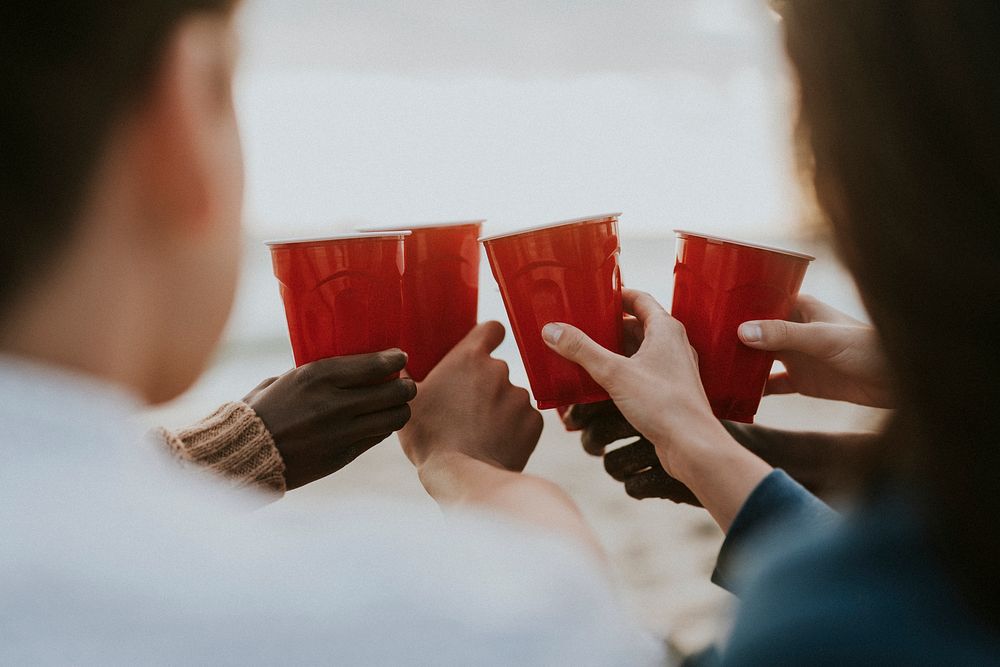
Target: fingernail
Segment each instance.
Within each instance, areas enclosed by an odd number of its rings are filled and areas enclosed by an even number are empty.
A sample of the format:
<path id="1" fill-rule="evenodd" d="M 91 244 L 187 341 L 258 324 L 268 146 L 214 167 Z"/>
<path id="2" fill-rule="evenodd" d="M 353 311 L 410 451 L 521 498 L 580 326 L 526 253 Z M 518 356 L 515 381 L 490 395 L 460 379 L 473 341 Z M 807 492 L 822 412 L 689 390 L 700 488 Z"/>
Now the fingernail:
<path id="1" fill-rule="evenodd" d="M 760 325 L 756 323 L 745 323 L 740 326 L 739 335 L 744 342 L 759 342 L 762 338 L 762 329 Z"/>
<path id="2" fill-rule="evenodd" d="M 551 345 L 556 345 L 558 342 L 564 331 L 564 325 L 557 323 L 548 323 L 543 328 L 541 333 L 544 340 Z"/>

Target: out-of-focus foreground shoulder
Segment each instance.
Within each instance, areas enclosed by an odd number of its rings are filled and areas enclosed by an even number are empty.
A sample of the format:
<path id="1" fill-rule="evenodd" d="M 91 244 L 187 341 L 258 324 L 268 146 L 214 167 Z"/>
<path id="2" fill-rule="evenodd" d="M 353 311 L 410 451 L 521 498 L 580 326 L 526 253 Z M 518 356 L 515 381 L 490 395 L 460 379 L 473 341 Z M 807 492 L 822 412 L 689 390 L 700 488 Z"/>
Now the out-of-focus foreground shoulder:
<path id="1" fill-rule="evenodd" d="M 887 665 L 1000 664 L 1000 638 L 989 633 L 972 617 L 937 564 L 914 519 L 900 503 L 894 501 L 873 505 L 831 532 L 811 538 L 770 561 L 752 579 L 744 594 L 730 640 L 722 651 L 722 665 Z"/>

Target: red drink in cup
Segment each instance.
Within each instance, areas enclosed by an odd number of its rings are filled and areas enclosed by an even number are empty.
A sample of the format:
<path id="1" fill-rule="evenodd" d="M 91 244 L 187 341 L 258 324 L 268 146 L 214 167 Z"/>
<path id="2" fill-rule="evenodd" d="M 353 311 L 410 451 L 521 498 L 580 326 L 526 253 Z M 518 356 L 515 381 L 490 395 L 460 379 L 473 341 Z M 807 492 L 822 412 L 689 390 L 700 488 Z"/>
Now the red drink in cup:
<path id="1" fill-rule="evenodd" d="M 462 222 L 419 225 L 404 228 L 411 233 L 405 240 L 406 265 L 403 280 L 403 304 L 400 346 L 408 354 L 407 373 L 415 380 L 422 381 L 433 368 L 477 323 L 480 250 L 478 240 L 483 220 Z"/>
<path id="2" fill-rule="evenodd" d="M 738 339 L 738 327 L 747 320 L 787 319 L 792 311 L 807 268 L 813 257 L 798 253 L 678 230 L 672 315 L 685 326 L 690 343 L 698 354 L 701 378 L 714 413 L 720 419 L 753 423 L 774 358 L 773 354 L 748 348 Z"/>
<path id="3" fill-rule="evenodd" d="M 402 312 L 402 278 L 404 266 L 404 240 L 408 231 L 380 234 L 360 234 L 311 239 L 266 242 L 270 248 L 275 276 L 279 280 L 296 367 L 324 358 L 373 352 L 398 347 Z"/>
<path id="4" fill-rule="evenodd" d="M 620 353 L 622 349 L 622 306 L 619 261 L 620 250 L 617 223 L 619 214 L 606 214 L 557 223 L 516 233 L 482 239 L 494 276 L 497 281 L 537 405 L 542 409 L 607 400 L 609 396 L 582 367 L 563 358 L 546 346 L 540 331 L 548 322 L 563 322 L 576 326 L 607 349 Z"/>

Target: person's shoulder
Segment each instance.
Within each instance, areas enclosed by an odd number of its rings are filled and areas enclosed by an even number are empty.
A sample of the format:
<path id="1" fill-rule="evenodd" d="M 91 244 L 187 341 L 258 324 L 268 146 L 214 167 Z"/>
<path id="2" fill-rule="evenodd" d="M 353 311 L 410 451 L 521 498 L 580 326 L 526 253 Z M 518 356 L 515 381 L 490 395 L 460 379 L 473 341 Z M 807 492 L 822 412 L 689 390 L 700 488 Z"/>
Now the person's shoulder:
<path id="1" fill-rule="evenodd" d="M 884 503 L 830 531 L 786 550 L 761 568 L 746 591 L 722 664 L 757 665 L 794 664 L 832 665 L 855 664 L 956 664 L 999 664 L 995 642 L 975 632 L 975 626 L 955 597 L 942 572 L 938 570 L 913 517 L 895 503 Z"/>
<path id="2" fill-rule="evenodd" d="M 27 629 L 20 641 L 0 648 L 0 663 L 32 662 L 13 658 L 95 647 L 108 662 L 154 662 L 160 650 L 172 663 L 243 660 L 338 664 L 543 665 L 657 664 L 663 652 L 622 610 L 600 568 L 580 546 L 486 516 L 450 516 L 447 522 L 435 511 L 421 511 L 410 504 L 361 499 L 319 512 L 277 505 L 251 515 L 194 505 L 147 485 L 147 495 L 174 502 L 167 511 L 132 495 L 111 494 L 106 502 L 86 502 L 47 533 L 62 535 L 61 549 L 49 549 L 39 540 L 32 560 L 27 554 L 19 559 L 18 591 L 6 586 L 0 612 L 13 616 Z"/>
<path id="3" fill-rule="evenodd" d="M 845 548 L 843 534 L 839 531 L 833 535 L 812 540 L 771 561 L 757 573 L 744 593 L 732 635 L 724 653 L 724 664 L 757 665 L 795 664 L 838 665 L 887 659 L 896 653 L 892 638 L 886 635 L 886 619 L 893 595 L 887 590 L 893 583 L 879 577 L 877 564 L 864 562 Z"/>
<path id="4" fill-rule="evenodd" d="M 586 554 L 583 546 L 484 514 L 450 514 L 445 521 L 394 503 L 368 502 L 338 508 L 333 548 L 350 584 L 331 595 L 338 617 L 339 656 L 345 664 L 513 664 L 578 665 L 659 664 L 663 651 L 621 608 L 598 562 Z M 354 641 L 350 638 L 370 637 L 388 626 L 395 634 L 376 643 Z M 371 627 L 371 618 L 381 619 L 378 628 Z"/>

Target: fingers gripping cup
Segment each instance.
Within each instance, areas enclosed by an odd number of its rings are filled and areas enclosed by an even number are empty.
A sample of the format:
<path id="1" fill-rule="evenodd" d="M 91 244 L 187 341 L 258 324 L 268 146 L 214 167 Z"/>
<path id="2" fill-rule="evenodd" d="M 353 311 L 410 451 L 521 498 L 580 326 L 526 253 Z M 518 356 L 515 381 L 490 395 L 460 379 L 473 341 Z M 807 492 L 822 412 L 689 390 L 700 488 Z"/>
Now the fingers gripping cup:
<path id="1" fill-rule="evenodd" d="M 381 234 L 358 234 L 314 239 L 269 241 L 275 277 L 279 280 L 296 367 L 324 358 L 373 352 L 398 347 L 402 314 L 402 278 L 404 266 L 404 239 L 409 232 L 394 232 Z"/>
<path id="2" fill-rule="evenodd" d="M 746 347 L 738 338 L 738 328 L 744 321 L 764 319 L 788 319 L 808 266 L 814 258 L 807 255 L 678 230 L 672 315 L 685 326 L 689 341 L 697 353 L 701 378 L 715 416 L 721 419 L 750 423 L 754 420 L 774 358 L 774 354 Z"/>
<path id="3" fill-rule="evenodd" d="M 582 367 L 559 356 L 544 343 L 540 331 L 548 322 L 563 322 L 576 326 L 605 348 L 621 354 L 622 346 L 622 305 L 619 260 L 620 249 L 617 224 L 619 214 L 607 214 L 562 222 L 521 232 L 482 239 L 493 274 L 498 284 L 535 400 L 540 409 L 608 400 L 609 396 Z"/>
<path id="4" fill-rule="evenodd" d="M 471 331 L 477 324 L 480 251 L 478 240 L 483 220 L 449 223 L 418 225 L 404 228 L 411 233 L 405 240 L 406 265 L 403 278 L 402 326 L 399 345 L 408 355 L 407 372 L 414 380 L 422 381 L 447 353 Z M 367 231 L 387 231 L 382 228 Z"/>

